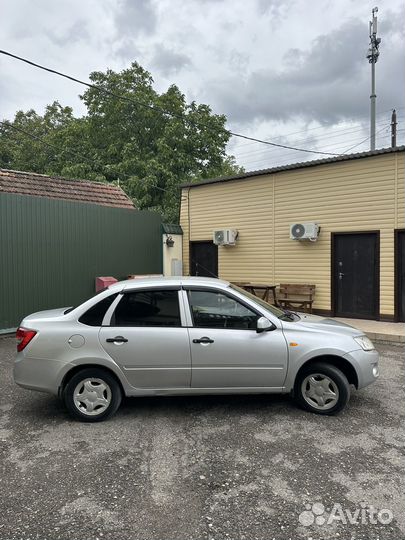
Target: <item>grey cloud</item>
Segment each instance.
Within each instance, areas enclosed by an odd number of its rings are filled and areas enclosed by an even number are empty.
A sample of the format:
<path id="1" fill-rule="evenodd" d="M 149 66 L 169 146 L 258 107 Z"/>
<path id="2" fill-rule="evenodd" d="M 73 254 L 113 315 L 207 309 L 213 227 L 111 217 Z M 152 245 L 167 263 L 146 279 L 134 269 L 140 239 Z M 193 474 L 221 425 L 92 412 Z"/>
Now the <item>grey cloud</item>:
<path id="1" fill-rule="evenodd" d="M 140 49 L 138 48 L 134 39 L 126 38 L 114 44 L 113 48 L 115 56 L 128 60 L 133 61 L 139 59 L 142 55 Z"/>
<path id="2" fill-rule="evenodd" d="M 359 21 L 350 21 L 343 26 L 339 30 L 328 35 L 323 35 L 314 40 L 311 48 L 307 54 L 302 55 L 296 71 L 290 74 L 299 83 L 308 81 L 312 84 L 314 80 L 320 83 L 327 81 L 336 81 L 340 79 L 347 79 L 348 76 L 353 76 L 365 62 L 365 57 L 367 45 L 364 36 L 364 31 L 365 25 Z"/>
<path id="3" fill-rule="evenodd" d="M 0 121 L 7 117 L 6 116 L 4 109 L 6 105 L 10 107 L 8 103 L 13 102 L 13 95 L 12 82 L 9 77 L 2 77 L 0 80 L 0 96 L 1 100 L 0 102 L 2 111 L 0 114 Z M 4 73 L 6 69 L 5 62 L 0 61 L 0 68 Z M 12 109 L 12 113 L 14 114 L 14 109 Z"/>
<path id="4" fill-rule="evenodd" d="M 120 0 L 118 6 L 117 12 L 115 16 L 116 35 L 127 36 L 136 36 L 142 33 L 146 34 L 150 34 L 155 31 L 157 23 L 157 17 L 153 3 L 149 0 Z"/>
<path id="5" fill-rule="evenodd" d="M 49 38 L 55 45 L 62 46 L 66 45 L 68 43 L 74 43 L 78 41 L 84 40 L 88 40 L 90 36 L 85 21 L 80 20 L 77 21 L 66 30 L 61 33 L 58 33 L 52 30 L 47 32 Z"/>
<path id="6" fill-rule="evenodd" d="M 233 71 L 236 71 L 241 74 L 247 70 L 249 63 L 250 58 L 249 54 L 239 52 L 233 48 L 229 55 L 229 64 Z"/>
<path id="7" fill-rule="evenodd" d="M 169 49 L 162 45 L 155 47 L 154 54 L 151 61 L 151 65 L 164 76 L 167 76 L 177 72 L 183 68 L 192 64 L 191 59 L 186 55 L 182 53 L 179 53 Z"/>
<path id="8" fill-rule="evenodd" d="M 365 57 L 367 49 L 367 26 L 362 22 L 354 20 L 344 24 L 332 34 L 320 36 L 312 44 L 308 51 L 288 51 L 284 69 L 279 71 L 269 70 L 255 71 L 245 78 L 235 77 L 220 85 L 213 81 L 209 83 L 209 95 L 214 96 L 217 108 L 227 114 L 231 121 L 243 124 L 266 120 L 287 120 L 295 117 L 305 120 L 316 120 L 322 123 L 329 123 L 345 119 L 356 119 L 367 114 L 369 106 L 369 67 Z M 379 109 L 403 106 L 402 82 L 398 81 L 398 70 L 403 70 L 403 58 L 404 52 L 403 47 L 390 47 L 389 53 L 382 53 L 378 66 L 377 90 Z"/>
<path id="9" fill-rule="evenodd" d="M 291 6 L 295 0 L 257 0 L 257 6 L 259 13 L 263 15 L 268 14 L 274 17 L 278 18 L 286 14 Z"/>

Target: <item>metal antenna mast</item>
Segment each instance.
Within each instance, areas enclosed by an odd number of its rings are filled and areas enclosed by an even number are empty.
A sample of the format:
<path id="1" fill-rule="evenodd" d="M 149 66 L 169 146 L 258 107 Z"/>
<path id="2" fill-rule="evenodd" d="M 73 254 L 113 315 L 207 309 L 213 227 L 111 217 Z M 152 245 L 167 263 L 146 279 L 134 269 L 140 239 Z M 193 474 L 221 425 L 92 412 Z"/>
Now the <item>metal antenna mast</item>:
<path id="1" fill-rule="evenodd" d="M 376 109 L 376 101 L 375 76 L 375 65 L 379 56 L 379 46 L 382 39 L 377 37 L 377 17 L 378 7 L 372 8 L 372 19 L 369 23 L 369 29 L 370 45 L 368 51 L 367 58 L 371 66 L 371 93 L 370 98 L 371 102 L 370 117 L 370 150 L 375 150 Z"/>

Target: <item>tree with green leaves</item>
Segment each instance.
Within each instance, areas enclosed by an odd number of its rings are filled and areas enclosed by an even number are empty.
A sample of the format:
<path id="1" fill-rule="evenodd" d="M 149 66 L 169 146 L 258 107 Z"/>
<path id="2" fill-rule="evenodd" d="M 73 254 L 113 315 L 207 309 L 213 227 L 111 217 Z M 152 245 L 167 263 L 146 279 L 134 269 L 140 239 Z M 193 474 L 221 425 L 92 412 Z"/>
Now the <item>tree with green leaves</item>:
<path id="1" fill-rule="evenodd" d="M 173 85 L 161 95 L 154 90 L 152 76 L 138 64 L 134 62 L 131 67 L 118 73 L 111 70 L 91 73 L 90 78 L 93 86 L 87 89 L 81 97 L 87 109 L 87 115 L 75 119 L 71 107 L 63 107 L 57 101 L 47 107 L 42 117 L 32 110 L 25 113 L 19 110 L 12 122 L 3 123 L 0 128 L 0 167 L 109 182 L 117 182 L 134 201 L 138 208 L 154 209 L 161 213 L 165 220 L 176 222 L 178 218 L 180 196 L 179 185 L 186 182 L 238 173 L 243 170 L 236 165 L 233 157 L 226 154 L 226 147 L 230 136 L 225 127 L 226 116 L 213 114 L 208 105 L 187 102 L 177 86 Z"/>

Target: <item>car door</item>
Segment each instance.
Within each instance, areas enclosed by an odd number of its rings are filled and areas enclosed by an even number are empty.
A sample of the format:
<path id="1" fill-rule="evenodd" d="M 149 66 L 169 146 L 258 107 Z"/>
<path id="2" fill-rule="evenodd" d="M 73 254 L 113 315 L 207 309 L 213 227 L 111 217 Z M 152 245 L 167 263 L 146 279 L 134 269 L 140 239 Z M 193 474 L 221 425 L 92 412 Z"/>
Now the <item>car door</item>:
<path id="1" fill-rule="evenodd" d="M 225 291 L 190 287 L 187 291 L 187 298 L 193 325 L 189 330 L 192 365 L 192 388 L 251 388 L 266 387 L 279 388 L 283 386 L 287 370 L 287 347 L 281 328 L 260 333 L 256 333 L 257 319 L 262 315 L 231 294 Z"/>
<path id="2" fill-rule="evenodd" d="M 179 300 L 179 288 L 153 288 L 146 290 L 135 290 L 123 293 L 116 306 L 109 325 L 101 328 L 99 336 L 101 344 L 105 350 L 121 368 L 131 385 L 137 388 L 190 388 L 191 376 L 191 363 L 188 332 L 181 315 Z"/>

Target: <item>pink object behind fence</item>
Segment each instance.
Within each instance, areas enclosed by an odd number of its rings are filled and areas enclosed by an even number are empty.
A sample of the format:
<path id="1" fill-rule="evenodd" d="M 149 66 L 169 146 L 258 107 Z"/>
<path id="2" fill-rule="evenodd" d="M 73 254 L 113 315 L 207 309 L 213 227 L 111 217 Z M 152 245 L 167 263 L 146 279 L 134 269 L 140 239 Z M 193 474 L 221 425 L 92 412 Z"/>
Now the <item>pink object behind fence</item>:
<path id="1" fill-rule="evenodd" d="M 115 278 L 110 276 L 108 277 L 96 277 L 96 292 L 98 292 L 119 281 Z"/>

